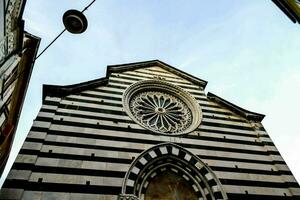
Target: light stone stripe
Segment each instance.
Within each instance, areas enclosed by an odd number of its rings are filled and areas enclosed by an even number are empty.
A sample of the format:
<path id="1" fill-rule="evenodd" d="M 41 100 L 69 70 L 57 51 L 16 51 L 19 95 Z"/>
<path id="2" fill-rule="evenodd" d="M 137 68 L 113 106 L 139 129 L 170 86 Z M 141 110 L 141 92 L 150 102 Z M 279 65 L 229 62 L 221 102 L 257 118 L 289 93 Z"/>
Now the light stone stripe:
<path id="1" fill-rule="evenodd" d="M 149 144 L 120 141 L 116 141 L 97 139 L 89 138 L 75 137 L 69 136 L 51 135 L 47 135 L 46 141 L 62 142 L 74 144 L 88 144 L 106 147 L 104 146 L 113 147 L 121 147 L 131 149 L 131 148 L 136 149 L 143 151 L 143 150 L 151 148 L 153 145 Z M 261 160 L 267 160 L 271 161 L 271 157 L 263 155 L 257 157 L 256 155 L 250 155 L 246 154 L 248 159 Z M 216 156 L 216 153 L 213 151 L 206 152 L 206 150 L 198 151 L 204 155 Z M 273 158 L 273 160 L 283 161 L 283 159 L 279 156 Z M 230 153 L 227 154 L 229 155 L 225 155 L 226 151 L 223 156 L 223 157 L 227 157 L 234 156 Z M 245 158 L 245 154 L 241 154 L 240 158 Z M 191 151 L 196 151 L 195 149 L 191 149 Z M 233 155 L 236 156 L 236 154 Z"/>
<path id="2" fill-rule="evenodd" d="M 101 90 L 109 92 L 113 91 L 115 92 L 119 92 L 122 93 L 118 96 L 122 97 L 124 95 L 122 95 L 125 89 L 114 88 L 107 86 L 109 87 L 103 86 L 99 87 L 96 89 L 101 89 Z M 202 95 L 195 94 L 191 94 L 193 97 L 202 99 L 207 100 L 207 97 Z M 90 91 L 95 92 L 100 94 L 101 93 L 103 92 L 99 91 L 90 90 Z M 185 90 L 189 91 L 186 89 L 185 89 Z"/>
<path id="3" fill-rule="evenodd" d="M 160 138 L 164 138 L 166 140 L 160 140 L 165 142 L 169 138 L 169 142 L 173 142 L 171 141 L 171 137 L 163 137 L 161 136 L 159 137 L 155 135 L 150 135 L 144 134 L 146 135 L 140 135 L 140 136 L 135 133 L 124 132 L 120 131 L 116 132 L 117 131 L 101 130 L 97 129 L 87 128 L 72 126 L 62 126 L 53 124 L 50 128 L 50 130 L 56 131 L 55 130 L 61 131 L 60 130 L 67 132 L 69 131 L 73 132 L 86 133 L 96 135 L 100 134 L 101 135 L 111 135 L 116 137 L 129 138 L 141 138 L 141 137 L 145 140 L 155 140 L 159 139 Z M 207 150 L 203 150 L 201 151 L 203 152 L 198 154 L 206 155 L 209 151 L 215 152 L 215 155 L 220 154 L 224 151 Z M 240 159 L 241 158 L 247 158 L 252 156 L 255 157 L 254 154 L 251 154 L 241 153 Z M 236 157 L 239 156 L 234 154 L 236 153 L 230 152 L 225 152 L 224 157 L 231 157 L 228 155 L 233 154 L 232 157 Z M 241 149 L 245 149 L 245 145 L 241 145 Z M 217 144 L 213 144 L 219 146 L 218 142 Z"/>
<path id="4" fill-rule="evenodd" d="M 37 155 L 32 155 L 18 154 L 17 159 L 16 157 L 15 163 L 22 163 L 33 164 L 35 163 L 37 159 Z"/>
<path id="5" fill-rule="evenodd" d="M 91 103 L 79 102 L 75 101 L 63 100 L 62 103 L 69 105 L 73 102 L 75 103 L 71 104 L 77 106 L 82 106 L 90 108 L 102 109 L 118 111 L 124 112 L 124 109 L 120 107 L 105 105 L 100 105 Z M 232 121 L 228 121 L 220 119 L 213 119 L 203 118 L 203 120 L 201 121 L 212 122 L 222 124 L 237 125 L 245 127 L 251 127 L 251 125 L 247 123 L 238 122 Z M 107 115 L 112 115 L 112 119 L 113 118 L 119 119 L 120 118 L 131 120 L 132 119 L 128 117 L 124 118 L 124 116 L 122 115 L 107 114 L 103 113 L 102 116 L 103 117 L 107 117 Z M 92 116 L 98 116 L 102 115 L 100 113 L 85 111 L 80 111 L 81 112 L 85 112 L 87 115 Z M 72 113 L 77 114 L 75 113 L 79 112 L 78 110 L 68 109 L 63 109 L 68 113 Z M 61 110 L 64 108 L 60 108 L 56 111 L 62 112 Z M 206 113 L 208 112 L 204 112 L 202 113 L 209 116 L 210 114 Z M 56 119 L 57 119 L 57 117 L 53 117 Z"/>
<path id="6" fill-rule="evenodd" d="M 224 190 L 228 193 L 243 194 L 245 194 L 245 191 L 248 191 L 248 194 L 265 195 L 283 196 L 285 192 L 287 196 L 291 196 L 291 194 L 288 188 L 280 188 L 262 187 L 249 186 L 227 185 L 223 184 L 223 186 Z"/>
<path id="7" fill-rule="evenodd" d="M 269 151 L 278 151 L 278 150 L 275 146 L 265 145 L 264 148 Z"/>
<path id="8" fill-rule="evenodd" d="M 102 86 L 95 89 L 99 89 L 109 92 L 114 91 L 115 92 L 119 92 L 123 93 L 124 91 L 125 90 L 127 89 L 112 88 L 114 87 L 104 86 Z"/>
<path id="9" fill-rule="evenodd" d="M 230 179 L 241 180 L 245 180 L 250 181 L 248 180 L 257 181 L 262 181 L 275 182 L 279 182 L 283 183 L 284 181 L 282 176 L 273 175 L 255 174 L 251 173 L 251 174 L 246 173 L 230 172 L 218 171 L 214 171 L 214 172 L 219 179 Z M 292 175 L 286 175 L 285 178 L 286 181 L 291 182 L 296 182 Z"/>
<path id="10" fill-rule="evenodd" d="M 126 78 L 124 79 L 129 78 L 134 78 L 140 80 L 146 80 L 153 79 L 153 75 L 147 75 L 147 76 L 143 74 L 137 74 L 139 75 L 146 76 L 144 77 L 138 77 L 137 78 L 136 73 L 128 73 L 125 72 L 121 73 L 113 73 L 111 74 L 118 76 L 116 77 Z M 189 82 L 182 80 L 175 79 L 169 78 L 165 78 L 165 81 L 173 83 L 179 83 L 184 84 L 189 83 Z"/>
<path id="11" fill-rule="evenodd" d="M 77 110 L 75 110 L 69 109 L 60 108 L 56 111 L 58 112 L 62 112 L 68 114 L 68 113 L 73 114 L 80 114 L 89 116 L 102 117 L 110 118 L 115 119 L 119 119 L 130 120 L 132 119 L 128 116 L 119 115 L 113 114 L 100 113 L 87 111 Z M 60 116 L 63 117 L 65 116 Z"/>
<path id="12" fill-rule="evenodd" d="M 97 104 L 93 103 L 89 103 L 74 101 L 67 100 L 63 100 L 62 99 L 61 104 L 74 105 L 80 105 L 90 107 L 92 108 L 97 107 L 95 108 L 99 107 L 114 110 L 124 110 L 124 108 L 123 107 L 119 107 L 106 105 Z M 233 116 L 233 113 L 226 109 L 221 109 L 217 108 L 207 107 L 205 105 L 201 105 L 202 109 L 211 110 L 209 111 L 214 111 L 227 112 L 230 116 L 232 118 L 241 119 L 238 117 Z M 203 112 L 203 114 L 205 114 L 213 116 L 220 116 L 228 118 L 228 115 L 224 114 L 219 114 Z M 100 95 L 101 95 L 105 93 L 90 91 L 86 91 L 86 93 Z M 114 96 L 119 98 L 123 97 L 121 95 L 117 95 L 111 94 L 111 96 Z M 106 96 L 110 96 L 108 95 L 106 94 Z M 107 100 L 106 102 L 108 102 Z"/>
<path id="13" fill-rule="evenodd" d="M 167 77 L 172 78 L 174 78 L 187 81 L 187 80 L 181 77 L 167 71 L 165 72 L 159 72 L 151 71 L 146 68 L 142 69 L 137 69 L 132 72 L 136 72 L 144 74 L 147 73 L 147 74 L 156 75 Z"/>
<path id="14" fill-rule="evenodd" d="M 108 171 L 112 171 L 125 172 L 129 170 L 130 164 L 117 163 L 103 162 L 97 161 L 79 160 L 75 160 L 59 158 L 55 158 L 39 157 L 36 162 L 36 166 L 43 166 L 48 167 L 46 166 L 55 167 L 64 167 L 69 168 L 84 169 L 101 170 Z"/>
<path id="15" fill-rule="evenodd" d="M 27 134 L 27 138 L 33 138 L 42 139 L 46 138 L 47 133 L 45 132 L 34 131 L 30 131 L 28 135 Z"/>
<path id="16" fill-rule="evenodd" d="M 224 167 L 235 168 L 236 166 L 240 169 L 251 169 L 262 170 L 271 171 L 272 168 L 274 172 L 279 170 L 274 166 L 276 165 L 270 164 L 250 163 L 240 162 L 234 161 L 236 162 L 229 161 L 225 161 L 219 160 L 217 161 L 215 160 L 201 159 L 210 166 L 213 167 Z"/>
<path id="17" fill-rule="evenodd" d="M 104 117 L 109 114 L 104 115 L 100 113 L 85 111 L 69 109 L 59 108 L 56 110 L 61 113 L 63 109 L 64 110 L 63 112 L 70 113 L 72 113 L 76 114 L 76 112 L 86 113 L 86 115 L 93 116 L 100 116 L 100 115 Z M 221 117 L 225 119 L 242 119 L 241 117 L 230 115 L 230 117 L 228 117 L 228 115 L 219 114 L 203 112 L 204 115 L 210 116 Z M 115 115 L 111 114 L 114 116 L 119 116 L 116 118 L 125 118 L 131 120 L 130 118 L 122 115 Z M 222 119 L 210 119 L 212 120 L 216 120 L 216 123 L 219 120 L 220 120 L 224 121 Z M 110 102 L 115 103 L 110 100 L 106 100 L 105 102 L 110 103 Z M 119 101 L 117 102 L 121 105 L 122 105 Z M 206 107 L 202 106 L 202 107 L 206 109 Z M 69 100 L 67 101 L 74 102 L 70 100 Z M 92 104 L 90 103 L 85 103 L 88 104 Z M 119 109 L 122 109 L 120 106 Z M 234 122 L 235 123 L 234 121 L 230 121 L 230 122 Z M 241 122 L 236 122 L 239 123 L 243 123 Z M 95 104 L 99 106 L 101 105 Z M 91 107 L 93 106 L 89 106 L 87 107 Z M 115 106 L 111 106 L 114 107 L 115 109 Z M 202 119 L 205 120 L 207 119 Z M 114 118 L 113 116 L 112 118 Z"/>
<path id="18" fill-rule="evenodd" d="M 29 179 L 31 172 L 31 170 L 21 170 L 11 169 L 7 177 L 7 179 L 12 179 L 27 180 Z"/>
<path id="19" fill-rule="evenodd" d="M 55 114 L 56 113 L 48 112 L 44 112 L 40 111 L 37 116 L 40 117 L 53 118 Z"/>
<path id="20" fill-rule="evenodd" d="M 138 81 L 131 81 L 133 82 L 129 84 L 125 83 L 127 84 L 123 83 L 119 83 L 109 82 L 109 86 L 107 87 L 112 86 L 119 86 L 124 87 L 126 88 L 122 90 L 124 90 L 132 84 Z M 197 87 L 193 89 L 191 88 L 181 88 L 184 90 L 191 93 L 193 92 L 200 93 L 204 95 L 205 95 L 204 91 L 199 89 L 199 87 Z M 174 83 L 174 85 L 180 86 L 179 87 L 183 85 L 184 86 L 186 85 L 180 84 L 181 85 Z M 98 87 L 99 89 L 102 87 Z M 123 78 L 122 80 L 124 80 Z M 121 81 L 120 79 L 119 81 Z M 126 82 L 128 82 L 127 80 Z"/>
<path id="21" fill-rule="evenodd" d="M 156 70 L 162 72 L 170 72 L 166 70 L 161 67 L 157 66 L 155 66 L 151 67 L 143 68 L 148 70 L 151 69 Z"/>
<path id="22" fill-rule="evenodd" d="M 53 101 L 56 102 L 60 102 L 61 98 L 57 97 L 46 96 L 45 100 Z"/>
<path id="23" fill-rule="evenodd" d="M 197 89 L 199 91 L 203 91 L 203 89 L 200 89 L 200 87 L 196 85 L 191 85 L 187 83 L 179 83 L 178 81 L 174 82 L 173 81 L 171 82 L 170 80 L 170 83 L 178 86 L 188 87 Z M 109 77 L 110 80 L 123 81 L 127 82 L 131 84 L 138 82 L 137 80 L 132 80 L 124 77 L 118 76 L 120 77 Z M 134 78 L 138 78 L 140 77 L 136 77 Z M 143 79 L 141 80 L 146 80 L 144 79 Z M 112 84 L 111 81 L 110 84 Z M 116 84 L 115 82 L 114 84 Z"/>
<path id="24" fill-rule="evenodd" d="M 246 149 L 262 151 L 266 151 L 266 149 L 260 146 L 249 145 L 243 144 L 239 144 L 211 141 L 193 139 L 183 138 L 176 138 L 181 142 L 187 144 L 195 144 L 218 147 L 223 147 L 237 149 Z M 150 140 L 161 141 L 162 137 L 158 137 L 154 135 L 148 135 L 137 133 L 125 132 L 119 131 L 115 131 L 113 135 L 110 136 L 120 137 L 123 136 L 123 137 L 136 138 L 142 138 L 146 140 Z M 71 117 L 67 116 L 63 116 L 63 120 L 65 121 L 82 123 L 89 124 L 97 124 L 98 120 L 86 119 Z M 101 125 L 107 125 L 116 127 L 120 127 L 127 128 L 128 124 L 126 123 L 121 123 L 121 122 L 116 124 L 111 121 L 107 121 L 101 120 L 100 124 L 99 129 L 101 129 Z M 145 129 L 138 125 L 134 124 L 130 124 L 131 127 L 137 129 L 142 130 Z M 173 138 L 173 137 L 166 136 L 163 138 L 167 141 L 172 142 Z M 58 120 L 62 117 L 56 115 L 54 119 Z M 65 129 L 63 128 L 67 126 L 61 125 L 60 129 Z M 101 131 L 101 135 L 105 135 L 105 131 Z M 54 125 L 56 124 L 52 124 L 52 126 Z"/>
<path id="25" fill-rule="evenodd" d="M 92 108 L 100 109 L 104 109 L 118 111 L 123 111 L 125 110 L 121 107 L 118 107 L 114 106 L 104 105 L 92 103 L 88 103 L 76 101 L 64 100 L 62 100 L 61 103 L 62 104 L 70 105 L 81 106 Z"/>
<path id="26" fill-rule="evenodd" d="M 39 151 L 44 152 L 49 152 L 49 150 L 52 150 L 52 153 L 66 154 L 73 155 L 78 155 L 91 156 L 92 152 L 95 156 L 95 157 L 100 156 L 98 157 L 113 158 L 130 159 L 139 155 L 138 153 L 134 153 L 118 151 L 103 150 L 93 149 L 84 148 L 68 147 L 59 146 L 47 145 L 43 145 L 42 149 Z"/>
<path id="27" fill-rule="evenodd" d="M 111 126 L 114 127 L 127 128 L 129 124 L 130 126 L 130 127 L 135 129 L 144 130 L 144 128 L 137 124 L 133 123 L 126 123 L 120 122 L 116 123 L 110 120 L 100 120 L 84 118 L 77 117 L 65 116 L 56 115 L 54 118 L 54 120 L 59 120 L 63 119 L 63 121 L 73 122 L 80 123 L 88 124 L 93 125 L 99 125 L 99 128 L 101 128 L 101 125 Z"/>
<path id="28" fill-rule="evenodd" d="M 59 107 L 58 106 L 50 105 L 44 105 L 46 104 L 42 105 L 43 106 L 40 108 L 44 109 L 55 110 Z"/>
<path id="29" fill-rule="evenodd" d="M 31 142 L 25 141 L 22 146 L 22 149 L 38 150 L 39 150 L 41 149 L 43 144 L 38 142 Z"/>
<path id="30" fill-rule="evenodd" d="M 67 97 L 76 98 L 74 99 L 79 99 L 97 101 L 100 103 L 102 99 L 104 102 L 111 103 L 115 103 L 121 105 L 122 105 L 122 101 L 112 100 L 108 99 L 104 99 L 96 97 L 88 97 L 77 95 L 70 95 Z M 216 108 L 206 107 L 206 105 L 210 106 L 211 105 L 218 105 L 212 102 L 203 101 L 199 101 L 197 100 L 198 103 L 200 103 L 202 108 L 205 109 L 214 109 L 214 111 L 230 112 L 229 110 L 220 108 Z M 111 96 L 105 93 L 97 92 L 100 93 L 97 95 L 107 96 Z M 117 95 L 113 94 L 115 97 L 122 98 L 122 95 Z M 90 91 L 88 92 L 85 93 L 94 93 L 95 95 L 95 91 Z M 231 116 L 234 118 L 238 118 L 239 117 Z M 219 114 L 213 114 L 216 116 Z"/>
<path id="31" fill-rule="evenodd" d="M 37 121 L 36 119 L 33 123 L 32 127 L 47 128 L 49 128 L 51 124 L 51 122 Z"/>
<path id="32" fill-rule="evenodd" d="M 116 127 L 121 127 L 126 128 L 129 126 L 128 125 L 132 128 L 138 129 L 141 130 L 146 130 L 143 127 L 135 123 L 134 122 L 134 121 L 129 118 L 128 120 L 132 121 L 130 122 L 116 122 L 119 120 L 116 114 L 114 118 L 117 119 L 113 121 L 109 119 L 107 120 L 101 120 L 85 118 L 69 116 L 66 116 L 57 114 L 52 118 L 55 120 L 61 120 L 73 122 L 89 124 L 94 125 L 96 124 L 101 125 L 106 125 Z M 210 130 L 222 130 L 225 128 L 219 127 L 215 127 L 203 125 L 198 126 L 201 128 L 208 127 L 212 127 L 208 129 Z M 231 128 L 226 128 L 227 131 L 232 132 L 245 133 L 244 130 L 237 129 Z M 255 131 L 247 131 L 250 132 L 255 135 Z M 230 131 L 233 130 L 239 130 L 237 131 Z M 219 121 L 215 121 L 216 124 Z M 77 112 L 72 112 L 75 113 Z"/>
<path id="33" fill-rule="evenodd" d="M 66 147 L 47 145 L 43 145 L 41 152 L 49 152 L 49 150 L 52 150 L 52 153 L 57 153 L 61 154 L 74 155 L 91 156 L 93 152 L 97 158 L 97 156 L 101 157 L 108 158 L 129 159 L 132 159 L 132 157 L 136 157 L 141 154 L 137 153 L 133 153 L 118 151 L 102 150 L 92 149 L 88 149 L 72 147 Z M 253 169 L 271 171 L 272 168 L 274 172 L 275 171 L 278 171 L 278 167 L 272 164 L 251 163 L 243 162 L 231 161 L 215 160 L 203 159 L 202 158 L 203 162 L 207 163 L 210 167 L 221 167 L 236 168 L 236 166 L 239 168 L 249 169 Z M 286 165 L 280 165 L 282 170 L 287 171 L 288 171 Z M 171 152 L 173 153 L 171 154 L 178 155 L 178 153 L 175 148 L 175 150 Z M 142 159 L 139 161 L 142 162 L 144 160 Z"/>
<path id="34" fill-rule="evenodd" d="M 158 76 L 153 74 L 151 75 L 152 74 L 147 74 L 135 71 L 125 71 L 127 72 L 118 73 L 124 75 L 129 75 L 135 77 L 137 76 L 135 75 L 139 75 L 144 76 L 144 77 L 137 77 L 140 79 L 146 79 L 145 77 L 147 77 L 147 79 L 154 79 L 153 78 L 154 76 Z M 182 79 L 177 79 L 174 77 L 161 77 L 166 81 L 170 81 L 184 83 L 191 83 L 186 80 L 181 78 Z"/>
<path id="35" fill-rule="evenodd" d="M 209 122 L 219 123 L 223 124 L 232 125 L 236 125 L 246 127 L 250 127 L 250 128 L 252 127 L 251 124 L 243 122 L 230 121 L 226 120 L 217 119 L 203 118 L 202 121 Z"/>
<path id="36" fill-rule="evenodd" d="M 77 184 L 86 184 L 86 181 L 90 181 L 91 186 L 92 185 L 103 186 L 117 186 L 121 187 L 123 179 L 124 178 L 111 177 L 91 176 L 77 175 L 65 174 L 45 173 L 36 172 L 32 172 L 29 181 L 37 182 L 39 178 L 43 178 L 42 182 L 53 183 Z"/>
<path id="37" fill-rule="evenodd" d="M 200 131 L 196 131 L 189 133 L 189 135 L 198 136 L 202 136 L 214 138 L 220 138 L 224 139 L 224 135 L 225 137 L 225 139 L 239 140 L 244 141 L 255 142 L 255 141 L 259 142 L 260 141 L 259 139 L 255 137 L 251 137 L 247 135 L 243 136 L 239 136 L 227 134 L 215 134 L 211 132 L 202 131 L 202 130 Z"/>
<path id="38" fill-rule="evenodd" d="M 69 95 L 66 97 L 68 97 L 80 100 L 87 100 L 96 101 L 100 103 L 101 103 L 102 99 L 105 102 L 109 103 L 113 103 L 122 105 L 122 102 L 120 101 L 107 99 L 103 99 L 99 97 L 91 97 L 76 95 Z"/>
<path id="39" fill-rule="evenodd" d="M 122 98 L 122 95 L 115 94 L 101 93 L 103 92 L 93 91 L 88 90 L 81 92 L 84 94 L 99 95 L 103 96 L 110 97 Z"/>
<path id="40" fill-rule="evenodd" d="M 121 98 L 121 100 L 123 96 L 122 95 L 114 94 L 109 94 L 98 91 L 94 91 L 87 90 L 82 92 L 82 93 L 85 94 L 99 95 L 109 97 L 114 97 Z M 116 103 L 120 103 L 121 101 L 112 100 L 106 99 L 101 99 L 101 97 L 88 97 L 77 95 L 68 95 L 71 97 L 75 97 L 79 99 L 87 99 L 99 101 L 104 100 L 106 102 Z M 196 101 L 201 104 L 202 108 L 206 108 L 205 106 L 206 105 L 210 106 L 208 105 L 216 106 L 217 104 L 213 102 L 209 101 L 205 101 L 197 100 Z M 228 110 L 227 109 L 217 108 L 212 108 L 215 109 L 219 109 L 220 111 L 224 111 L 228 112 Z M 208 110 L 210 107 L 207 108 Z M 205 97 L 204 99 L 206 99 Z"/>
<path id="41" fill-rule="evenodd" d="M 256 131 L 246 130 L 236 129 L 228 128 L 218 127 L 203 125 L 200 124 L 200 128 L 211 130 L 222 131 L 232 132 L 237 133 L 246 134 L 257 135 Z"/>
<path id="42" fill-rule="evenodd" d="M 65 167 L 69 168 L 86 169 L 102 170 L 126 172 L 129 168 L 131 164 L 113 163 L 106 162 L 90 161 L 81 161 L 66 159 L 46 158 L 40 157 L 35 165 L 40 166 Z M 214 171 L 216 175 L 220 178 L 230 179 L 245 180 L 269 181 L 272 182 L 283 182 L 282 178 L 284 178 L 284 177 L 275 175 L 269 175 L 250 173 L 229 172 L 223 171 Z M 285 175 L 285 176 L 285 180 L 289 180 L 289 182 L 296 182 L 296 180 L 290 175 Z"/>

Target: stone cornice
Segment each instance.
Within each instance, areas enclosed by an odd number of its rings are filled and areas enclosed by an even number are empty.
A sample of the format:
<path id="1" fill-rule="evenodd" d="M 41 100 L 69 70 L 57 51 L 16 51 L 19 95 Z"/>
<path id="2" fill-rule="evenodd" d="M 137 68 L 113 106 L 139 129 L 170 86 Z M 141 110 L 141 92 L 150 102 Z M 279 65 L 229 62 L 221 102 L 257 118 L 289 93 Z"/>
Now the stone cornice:
<path id="1" fill-rule="evenodd" d="M 212 93 L 208 92 L 207 97 L 211 100 L 216 102 L 219 103 L 235 113 L 242 116 L 251 121 L 257 121 L 261 122 L 265 116 L 265 115 L 258 113 L 254 113 L 256 112 L 249 111 L 234 104 Z"/>

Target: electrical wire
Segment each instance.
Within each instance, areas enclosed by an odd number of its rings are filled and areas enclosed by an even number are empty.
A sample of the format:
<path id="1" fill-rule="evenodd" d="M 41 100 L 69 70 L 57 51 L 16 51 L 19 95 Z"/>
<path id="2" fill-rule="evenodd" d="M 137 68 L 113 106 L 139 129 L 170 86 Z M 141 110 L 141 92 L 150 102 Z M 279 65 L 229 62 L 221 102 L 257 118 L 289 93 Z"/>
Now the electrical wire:
<path id="1" fill-rule="evenodd" d="M 51 46 L 63 33 L 67 30 L 65 29 L 61 31 L 48 45 L 36 56 L 34 60 L 36 60 Z M 96 0 L 94 0 L 84 8 L 81 12 L 82 13 L 86 11 Z"/>

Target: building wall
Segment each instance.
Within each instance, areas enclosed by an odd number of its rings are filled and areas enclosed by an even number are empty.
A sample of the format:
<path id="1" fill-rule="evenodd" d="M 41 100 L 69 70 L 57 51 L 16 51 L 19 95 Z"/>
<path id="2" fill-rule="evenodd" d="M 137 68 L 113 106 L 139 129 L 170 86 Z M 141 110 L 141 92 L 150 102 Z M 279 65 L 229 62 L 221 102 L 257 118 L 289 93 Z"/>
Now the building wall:
<path id="1" fill-rule="evenodd" d="M 87 90 L 60 98 L 47 96 L 38 114 L 1 191 L 0 199 L 97 199 L 106 200 L 117 199 L 120 193 L 124 177 L 132 162 L 136 158 L 144 151 L 156 145 L 167 142 L 176 144 L 196 155 L 212 169 L 222 184 L 229 199 L 300 199 L 300 191 L 299 186 L 289 169 L 268 135 L 259 122 L 251 122 L 210 99 L 205 94 L 202 88 L 182 78 L 159 67 L 151 67 L 116 73 L 111 73 L 108 85 Z M 134 122 L 126 113 L 122 105 L 122 96 L 127 87 L 136 82 L 142 80 L 153 79 L 158 78 L 180 87 L 194 96 L 202 108 L 203 118 L 200 126 L 194 131 L 186 135 L 178 136 L 171 136 L 154 134 Z"/>

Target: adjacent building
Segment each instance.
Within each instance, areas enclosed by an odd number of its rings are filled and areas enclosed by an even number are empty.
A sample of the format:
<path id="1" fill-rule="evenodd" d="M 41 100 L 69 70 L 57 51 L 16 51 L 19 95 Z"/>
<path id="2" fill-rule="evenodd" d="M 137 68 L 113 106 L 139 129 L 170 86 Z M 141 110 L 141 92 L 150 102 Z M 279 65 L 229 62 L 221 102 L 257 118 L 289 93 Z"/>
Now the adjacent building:
<path id="1" fill-rule="evenodd" d="M 196 200 L 248 200 L 293 200 L 300 199 L 300 187 L 261 123 L 264 115 L 241 108 L 212 93 L 206 94 L 204 90 L 207 82 L 177 69 L 159 60 L 108 66 L 106 77 L 73 85 L 65 86 L 43 85 L 43 104 L 8 176 L 1 190 L 0 199 L 19 199 L 26 200 L 56 199 L 141 200 L 167 199 Z"/>
<path id="2" fill-rule="evenodd" d="M 280 9 L 292 22 L 296 23 L 300 23 L 300 0 L 272 0 Z"/>
<path id="3" fill-rule="evenodd" d="M 0 3 L 0 177 L 2 173 L 7 161 L 14 138 L 22 106 L 31 74 L 35 57 L 39 44 L 40 39 L 24 31 L 24 22 L 22 19 L 22 15 L 25 4 L 25 1 L 21 0 L 1 0 Z"/>

